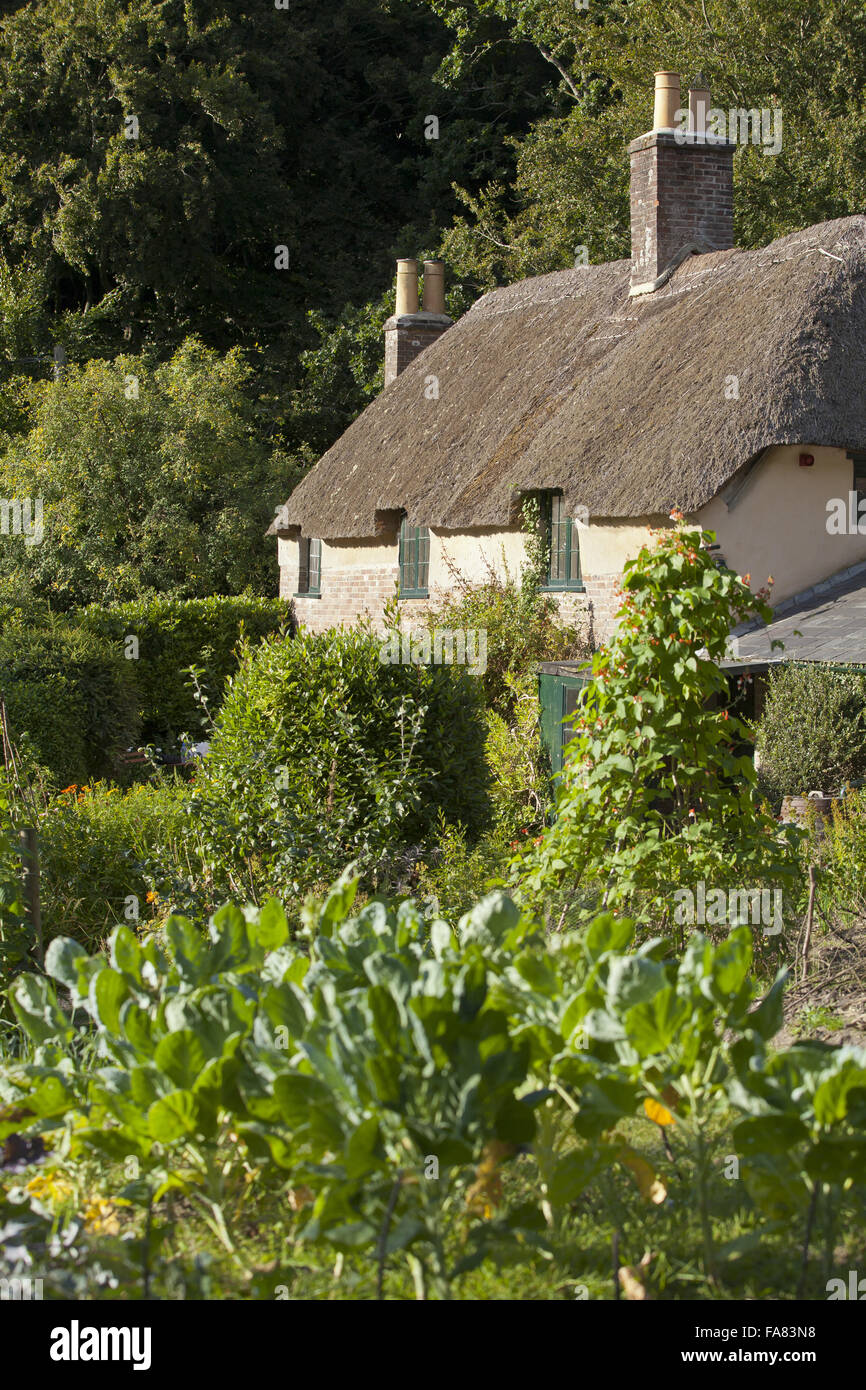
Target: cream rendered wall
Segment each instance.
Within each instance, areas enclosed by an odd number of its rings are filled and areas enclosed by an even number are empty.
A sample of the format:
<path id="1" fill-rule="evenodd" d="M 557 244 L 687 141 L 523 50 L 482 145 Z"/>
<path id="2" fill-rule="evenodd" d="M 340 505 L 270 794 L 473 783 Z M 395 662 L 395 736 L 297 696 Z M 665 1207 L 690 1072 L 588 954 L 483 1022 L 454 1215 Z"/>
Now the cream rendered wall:
<path id="1" fill-rule="evenodd" d="M 430 549 L 429 587 L 431 591 L 453 588 L 455 582 L 449 570 L 449 562 L 470 583 L 481 583 L 488 577 L 488 565 L 503 579 L 508 572 L 517 580 L 526 557 L 525 536 L 521 531 L 480 529 L 467 532 L 437 531 L 431 529 Z"/>
<path id="2" fill-rule="evenodd" d="M 669 517 L 648 517 L 628 520 L 595 520 L 591 518 L 587 524 L 578 522 L 578 527 L 582 572 L 589 577 L 621 573 L 627 560 L 634 558 L 642 547 L 651 541 L 650 529 L 670 525 Z"/>
<path id="3" fill-rule="evenodd" d="M 397 540 L 385 543 L 378 539 L 367 541 L 322 541 L 322 577 L 337 570 L 378 566 L 393 566 L 397 560 Z M 296 594 L 298 583 L 300 542 L 295 538 L 278 537 L 278 564 L 280 568 L 283 594 Z"/>
<path id="4" fill-rule="evenodd" d="M 282 598 L 289 598 L 297 591 L 299 574 L 299 542 L 292 538 L 278 537 L 277 551 L 280 579 L 280 593 Z"/>
<path id="5" fill-rule="evenodd" d="M 322 575 L 324 580 L 326 565 L 331 569 L 370 568 L 380 566 L 393 566 L 397 561 L 397 539 L 396 535 L 391 539 L 356 539 L 345 541 L 334 540 L 322 541 Z"/>
<path id="6" fill-rule="evenodd" d="M 719 495 L 694 516 L 705 529 L 715 531 L 727 564 L 740 575 L 749 573 L 753 590 L 762 587 L 771 575 L 774 580 L 771 602 L 775 604 L 823 580 L 857 562 L 866 559 L 866 535 L 830 535 L 827 530 L 827 502 L 836 497 L 846 500 L 853 485 L 853 466 L 843 450 L 811 445 L 778 446 L 757 466 L 731 510 Z M 813 467 L 799 467 L 800 453 L 813 454 L 815 461 Z"/>
<path id="7" fill-rule="evenodd" d="M 503 579 L 508 574 L 517 578 L 526 559 L 526 538 L 521 530 L 480 528 L 464 532 L 431 529 L 428 587 L 432 593 L 454 588 L 449 563 L 470 583 L 481 583 L 486 579 L 489 567 Z M 667 518 L 647 518 L 629 522 L 596 520 L 578 524 L 583 573 L 589 576 L 620 574 L 625 562 L 650 540 L 649 527 L 665 525 Z M 322 541 L 322 584 L 327 585 L 328 576 L 340 571 L 395 566 L 398 555 L 397 536 L 388 540 Z M 297 589 L 299 566 L 299 541 L 281 536 L 278 540 L 278 561 L 281 571 L 283 594 L 294 594 Z"/>

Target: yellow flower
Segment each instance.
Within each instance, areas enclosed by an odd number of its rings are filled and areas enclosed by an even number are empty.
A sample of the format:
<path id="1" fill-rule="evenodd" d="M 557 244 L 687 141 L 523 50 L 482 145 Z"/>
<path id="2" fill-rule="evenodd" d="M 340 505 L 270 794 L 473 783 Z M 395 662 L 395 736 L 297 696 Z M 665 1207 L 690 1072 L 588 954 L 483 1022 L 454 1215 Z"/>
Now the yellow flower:
<path id="1" fill-rule="evenodd" d="M 644 1099 L 644 1108 L 646 1116 L 651 1120 L 661 1126 L 671 1125 L 675 1123 L 675 1119 L 669 1110 L 663 1105 L 651 1098 Z"/>
<path id="2" fill-rule="evenodd" d="M 73 1185 L 54 1171 L 49 1171 L 35 1175 L 25 1186 L 25 1191 L 38 1200 L 46 1201 L 54 1205 L 64 1205 L 74 1196 Z"/>
<path id="3" fill-rule="evenodd" d="M 98 1235 L 119 1235 L 120 1227 L 115 1208 L 111 1202 L 100 1198 L 91 1200 L 86 1204 L 83 1215 L 86 1229 L 91 1232 Z"/>

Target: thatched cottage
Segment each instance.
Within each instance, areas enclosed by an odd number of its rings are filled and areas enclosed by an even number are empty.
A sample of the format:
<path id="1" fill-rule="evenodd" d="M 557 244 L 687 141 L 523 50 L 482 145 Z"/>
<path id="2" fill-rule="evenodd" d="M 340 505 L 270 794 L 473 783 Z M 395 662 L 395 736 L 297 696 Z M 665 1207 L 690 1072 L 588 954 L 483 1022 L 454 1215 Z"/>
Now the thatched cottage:
<path id="1" fill-rule="evenodd" d="M 454 324 L 445 316 L 440 263 L 426 263 L 420 309 L 415 262 L 399 264 L 397 313 L 386 324 L 386 387 L 296 488 L 269 530 L 278 537 L 281 593 L 293 598 L 299 622 L 317 630 L 367 614 L 375 620 L 396 589 L 411 618 L 453 586 L 455 568 L 470 579 L 482 579 L 488 566 L 517 573 L 526 549 L 520 514 L 526 496 L 539 497 L 550 543 L 549 587 L 563 608 L 590 608 L 597 639 L 609 634 L 621 567 L 677 505 L 698 524 L 716 532 L 724 560 L 758 587 L 773 575 L 775 600 L 815 595 L 841 575 L 848 585 L 866 559 L 866 520 L 858 527 L 858 500 L 866 482 L 866 217 L 855 216 L 810 227 L 753 252 L 733 248 L 732 163 L 736 142 L 709 132 L 706 91 L 690 91 L 688 127 L 681 127 L 679 78 L 657 74 L 654 129 L 631 143 L 631 259 L 542 275 L 487 294 Z"/>

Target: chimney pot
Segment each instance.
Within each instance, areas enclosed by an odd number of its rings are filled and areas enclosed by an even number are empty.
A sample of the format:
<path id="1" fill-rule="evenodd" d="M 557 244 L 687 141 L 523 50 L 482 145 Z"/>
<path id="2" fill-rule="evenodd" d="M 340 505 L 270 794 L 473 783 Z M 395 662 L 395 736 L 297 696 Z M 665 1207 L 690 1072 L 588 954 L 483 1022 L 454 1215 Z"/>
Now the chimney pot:
<path id="1" fill-rule="evenodd" d="M 444 307 L 444 264 L 438 260 L 425 261 L 423 310 L 419 313 L 418 286 L 418 261 L 414 259 L 402 259 L 397 262 L 397 279 L 396 312 L 385 324 L 385 383 L 386 387 L 423 351 L 440 337 L 451 324 Z"/>
<path id="2" fill-rule="evenodd" d="M 418 313 L 418 262 L 414 259 L 399 259 L 397 263 L 396 317 Z"/>
<path id="3" fill-rule="evenodd" d="M 695 82 L 695 87 L 689 89 L 689 108 L 688 129 L 689 133 L 697 135 L 705 135 L 707 114 L 711 106 L 711 96 L 703 78 L 699 75 Z"/>
<path id="4" fill-rule="evenodd" d="M 422 304 L 424 312 L 442 315 L 446 313 L 445 304 L 444 281 L 444 264 L 443 260 L 425 260 L 424 265 L 423 297 Z"/>
<path id="5" fill-rule="evenodd" d="M 681 91 L 680 77 L 678 73 L 665 71 L 655 73 L 655 100 L 653 126 L 653 130 L 674 130 L 676 113 L 680 109 Z"/>

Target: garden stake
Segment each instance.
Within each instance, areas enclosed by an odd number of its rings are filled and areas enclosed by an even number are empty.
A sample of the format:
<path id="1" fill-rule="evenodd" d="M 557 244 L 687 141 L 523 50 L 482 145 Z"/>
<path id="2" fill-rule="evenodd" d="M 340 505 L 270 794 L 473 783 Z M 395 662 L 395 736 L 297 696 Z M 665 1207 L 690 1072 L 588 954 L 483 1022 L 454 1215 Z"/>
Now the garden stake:
<path id="1" fill-rule="evenodd" d="M 44 959 L 40 899 L 40 886 L 38 840 L 38 831 L 33 827 L 28 827 L 21 830 L 20 842 L 24 875 L 24 892 L 27 903 L 29 920 L 33 931 L 35 943 L 35 952 L 40 968 L 44 968 Z"/>
<path id="2" fill-rule="evenodd" d="M 809 868 L 809 896 L 805 924 L 803 944 L 801 958 L 801 979 L 805 979 L 808 972 L 809 957 L 816 886 L 815 864 L 811 864 Z"/>
<path id="3" fill-rule="evenodd" d="M 403 1180 L 402 1170 L 395 1181 L 390 1194 L 379 1237 L 377 1252 L 377 1289 L 376 1296 L 377 1300 L 382 1300 L 387 1238 L 391 1220 L 399 1195 Z"/>
<path id="4" fill-rule="evenodd" d="M 820 1185 L 816 1182 L 813 1186 L 808 1209 L 802 1254 L 801 1271 L 796 1294 L 797 1300 L 803 1300 L 807 1273 L 809 1249 L 819 1190 Z"/>

